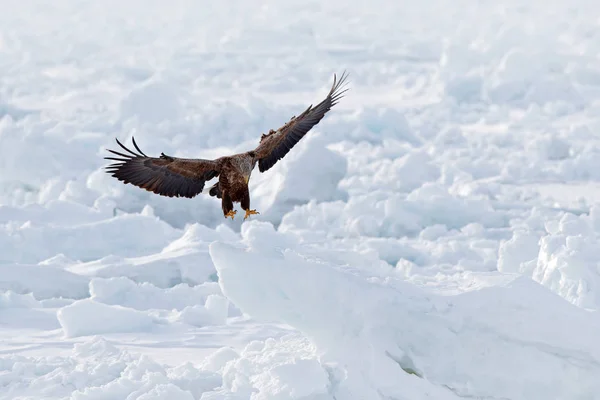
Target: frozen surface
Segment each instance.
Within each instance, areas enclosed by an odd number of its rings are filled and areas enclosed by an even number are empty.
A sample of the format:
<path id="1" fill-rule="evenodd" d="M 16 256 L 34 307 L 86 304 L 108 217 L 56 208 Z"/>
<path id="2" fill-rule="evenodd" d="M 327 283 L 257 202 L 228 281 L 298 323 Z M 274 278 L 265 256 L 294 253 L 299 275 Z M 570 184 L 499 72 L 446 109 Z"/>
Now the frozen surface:
<path id="1" fill-rule="evenodd" d="M 408 2 L 222 1 L 210 9 L 197 1 L 7 1 L 0 16 L 0 399 L 44 399 L 325 400 L 376 399 L 600 400 L 600 261 L 600 90 L 598 4 L 580 1 L 446 1 Z M 351 92 L 281 161 L 264 175 L 255 170 L 250 183 L 252 206 L 262 213 L 247 221 L 223 219 L 218 201 L 204 194 L 192 200 L 164 198 L 120 183 L 103 172 L 105 148 L 134 136 L 145 153 L 208 158 L 252 148 L 269 129 L 276 128 L 324 96 L 334 74 L 349 71 Z"/>
<path id="2" fill-rule="evenodd" d="M 384 277 L 367 268 L 358 269 L 333 264 L 322 259 L 306 258 L 298 247 L 280 248 L 275 231 L 254 222 L 244 233 L 244 240 L 250 245 L 247 250 L 220 243 L 211 244 L 211 251 L 224 293 L 245 312 L 262 320 L 283 322 L 294 326 L 314 342 L 319 350 L 321 367 L 337 377 L 331 395 L 337 398 L 420 398 L 425 395 L 453 398 L 452 394 L 500 398 L 518 398 L 531 392 L 542 398 L 567 398 L 600 391 L 600 347 L 594 333 L 600 329 L 600 318 L 572 305 L 529 279 L 517 277 L 498 285 L 453 296 L 444 296 L 415 286 L 390 274 Z M 238 267 L 244 262 L 253 264 L 252 270 Z M 405 373 L 408 368 L 424 379 Z"/>

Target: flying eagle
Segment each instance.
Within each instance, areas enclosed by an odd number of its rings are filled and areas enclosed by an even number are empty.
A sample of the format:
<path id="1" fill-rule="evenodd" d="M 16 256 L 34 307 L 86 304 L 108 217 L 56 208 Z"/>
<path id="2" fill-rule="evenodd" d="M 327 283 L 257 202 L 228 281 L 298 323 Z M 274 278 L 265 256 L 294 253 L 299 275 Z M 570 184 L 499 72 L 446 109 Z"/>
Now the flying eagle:
<path id="1" fill-rule="evenodd" d="M 255 210 L 250 208 L 250 199 L 248 184 L 251 173 L 257 162 L 260 172 L 265 172 L 286 155 L 305 134 L 321 121 L 325 114 L 342 98 L 347 89 L 343 85 L 347 77 L 344 72 L 339 80 L 335 74 L 333 84 L 327 97 L 315 107 L 311 105 L 299 115 L 292 118 L 276 131 L 272 130 L 267 134 L 262 134 L 259 144 L 254 150 L 210 160 L 204 159 L 188 159 L 173 157 L 161 153 L 160 157 L 150 157 L 144 154 L 132 138 L 137 153 L 129 149 L 116 139 L 117 142 L 128 154 L 107 150 L 120 158 L 105 157 L 105 159 L 118 161 L 106 167 L 106 172 L 124 183 L 129 183 L 162 196 L 192 198 L 202 192 L 206 182 L 216 177 L 220 178 L 209 190 L 209 195 L 221 199 L 224 217 L 234 218 L 235 212 L 233 202 L 240 203 L 245 212 L 244 220 L 253 214 L 260 214 Z"/>

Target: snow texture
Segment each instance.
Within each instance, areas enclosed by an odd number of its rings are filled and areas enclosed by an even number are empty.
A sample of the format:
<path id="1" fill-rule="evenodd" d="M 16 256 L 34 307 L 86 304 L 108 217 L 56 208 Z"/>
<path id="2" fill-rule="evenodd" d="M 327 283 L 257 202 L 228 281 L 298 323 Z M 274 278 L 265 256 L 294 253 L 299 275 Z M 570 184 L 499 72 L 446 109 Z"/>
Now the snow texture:
<path id="1" fill-rule="evenodd" d="M 210 5 L 195 1 L 6 1 L 0 18 L 0 400 L 58 399 L 197 400 L 344 400 L 363 399 L 600 400 L 600 144 L 600 89 L 598 7 L 594 2 L 430 0 L 426 2 L 256 1 L 226 0 Z M 211 158 L 254 148 L 262 135 L 324 98 L 335 73 L 349 72 L 350 91 L 288 155 L 265 174 L 255 170 L 250 181 L 251 206 L 260 212 L 248 221 L 223 219 L 219 201 L 205 193 L 191 199 L 161 197 L 115 180 L 104 172 L 106 148 L 113 148 L 115 138 L 129 145 L 132 135 L 147 155 Z"/>

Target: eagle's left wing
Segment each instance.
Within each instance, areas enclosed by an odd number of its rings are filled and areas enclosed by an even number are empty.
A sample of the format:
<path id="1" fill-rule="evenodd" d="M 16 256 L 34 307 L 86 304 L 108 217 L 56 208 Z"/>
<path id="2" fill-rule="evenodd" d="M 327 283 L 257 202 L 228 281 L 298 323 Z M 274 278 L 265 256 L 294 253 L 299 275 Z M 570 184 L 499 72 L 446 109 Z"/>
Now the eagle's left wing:
<path id="1" fill-rule="evenodd" d="M 303 113 L 298 116 L 293 118 L 283 126 L 276 131 L 272 131 L 267 135 L 263 135 L 258 146 L 254 151 L 259 165 L 260 172 L 263 172 L 271 168 L 278 160 L 282 159 L 305 134 L 317 124 L 318 124 L 325 115 L 339 100 L 348 89 L 343 89 L 343 85 L 348 75 L 343 73 L 338 82 L 336 75 L 334 73 L 334 81 L 331 89 L 326 98 L 313 108 L 311 104 Z"/>

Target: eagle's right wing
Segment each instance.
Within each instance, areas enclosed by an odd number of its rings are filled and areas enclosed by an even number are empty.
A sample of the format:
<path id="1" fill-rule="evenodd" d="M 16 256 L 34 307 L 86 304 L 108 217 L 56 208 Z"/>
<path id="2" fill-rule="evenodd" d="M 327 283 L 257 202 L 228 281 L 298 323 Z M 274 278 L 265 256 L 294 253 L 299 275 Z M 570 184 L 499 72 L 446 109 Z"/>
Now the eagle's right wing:
<path id="1" fill-rule="evenodd" d="M 218 176 L 220 172 L 220 163 L 214 160 L 194 159 L 186 159 L 167 156 L 163 152 L 159 158 L 146 156 L 139 148 L 132 137 L 133 144 L 139 153 L 132 152 L 117 140 L 116 141 L 128 154 L 107 150 L 120 158 L 105 157 L 105 159 L 118 161 L 106 167 L 106 172 L 124 183 L 129 183 L 162 196 L 173 197 L 184 197 L 191 198 L 202 192 L 206 181 Z"/>

